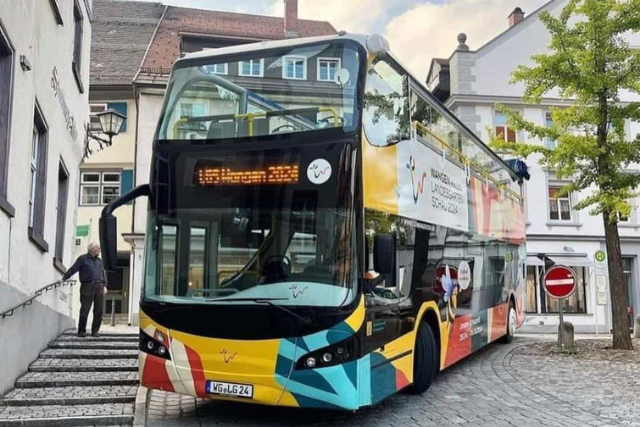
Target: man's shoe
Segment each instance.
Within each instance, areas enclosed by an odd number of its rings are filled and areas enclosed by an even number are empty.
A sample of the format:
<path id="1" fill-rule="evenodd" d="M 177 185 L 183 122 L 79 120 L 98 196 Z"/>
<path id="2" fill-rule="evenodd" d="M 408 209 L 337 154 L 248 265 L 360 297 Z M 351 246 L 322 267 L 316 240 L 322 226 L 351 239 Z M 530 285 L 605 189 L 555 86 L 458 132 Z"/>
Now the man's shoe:
<path id="1" fill-rule="evenodd" d="M 78 335 L 78 337 L 82 337 L 82 338 L 86 337 L 86 333 L 84 332 L 80 332 L 76 335 Z"/>
<path id="2" fill-rule="evenodd" d="M 100 337 L 100 334 L 96 332 L 97 333 L 92 333 L 92 337 Z"/>

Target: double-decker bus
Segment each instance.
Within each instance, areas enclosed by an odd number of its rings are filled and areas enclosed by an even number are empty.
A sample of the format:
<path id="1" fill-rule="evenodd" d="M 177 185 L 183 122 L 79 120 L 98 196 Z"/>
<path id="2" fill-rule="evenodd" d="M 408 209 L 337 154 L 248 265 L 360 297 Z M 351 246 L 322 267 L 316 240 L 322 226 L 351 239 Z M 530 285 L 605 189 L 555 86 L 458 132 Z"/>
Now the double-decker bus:
<path id="1" fill-rule="evenodd" d="M 142 386 L 200 397 L 284 406 L 354 409 L 374 404 L 397 391 L 425 392 L 438 372 L 497 339 L 509 341 L 523 320 L 525 239 L 521 178 L 450 112 L 392 56 L 383 37 L 340 34 L 334 36 L 258 43 L 189 54 L 174 64 L 154 142 L 149 185 L 138 187 L 106 207 L 100 225 L 105 265 L 114 266 L 116 233 L 113 210 L 141 195 L 149 196 L 147 219 L 144 284 L 140 306 L 140 377 Z"/>

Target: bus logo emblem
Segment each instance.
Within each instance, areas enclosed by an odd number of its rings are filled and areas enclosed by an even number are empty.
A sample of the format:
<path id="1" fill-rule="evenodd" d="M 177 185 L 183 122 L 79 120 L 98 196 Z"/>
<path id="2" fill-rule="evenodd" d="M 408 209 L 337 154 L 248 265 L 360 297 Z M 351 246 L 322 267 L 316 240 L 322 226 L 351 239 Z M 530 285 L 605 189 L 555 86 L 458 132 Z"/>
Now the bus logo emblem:
<path id="1" fill-rule="evenodd" d="M 229 353 L 227 349 L 226 348 L 219 352 L 223 355 L 224 363 L 227 364 L 229 363 L 236 357 L 237 353 L 237 352 L 232 353 L 234 354 Z"/>
<path id="2" fill-rule="evenodd" d="M 415 156 L 411 154 L 409 161 L 406 166 L 410 173 L 411 182 L 412 186 L 412 193 L 414 204 L 417 204 L 420 196 L 424 193 L 425 187 L 425 181 L 427 178 L 426 172 L 424 172 L 418 177 L 415 176 L 416 164 Z"/>
<path id="3" fill-rule="evenodd" d="M 332 170 L 331 166 L 327 160 L 321 158 L 315 160 L 309 164 L 307 171 L 307 176 L 310 182 L 314 184 L 319 185 L 324 183 L 328 181 L 331 176 Z"/>

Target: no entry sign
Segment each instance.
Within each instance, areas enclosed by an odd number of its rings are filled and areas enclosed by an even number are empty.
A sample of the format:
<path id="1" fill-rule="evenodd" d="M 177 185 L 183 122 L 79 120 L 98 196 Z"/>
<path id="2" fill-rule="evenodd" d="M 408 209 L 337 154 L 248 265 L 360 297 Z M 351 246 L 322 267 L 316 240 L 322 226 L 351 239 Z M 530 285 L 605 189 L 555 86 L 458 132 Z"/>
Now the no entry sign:
<path id="1" fill-rule="evenodd" d="M 564 266 L 554 266 L 546 272 L 543 281 L 546 292 L 550 297 L 558 299 L 562 298 L 566 298 L 572 295 L 575 290 L 576 284 L 576 278 L 575 273 L 571 268 Z"/>

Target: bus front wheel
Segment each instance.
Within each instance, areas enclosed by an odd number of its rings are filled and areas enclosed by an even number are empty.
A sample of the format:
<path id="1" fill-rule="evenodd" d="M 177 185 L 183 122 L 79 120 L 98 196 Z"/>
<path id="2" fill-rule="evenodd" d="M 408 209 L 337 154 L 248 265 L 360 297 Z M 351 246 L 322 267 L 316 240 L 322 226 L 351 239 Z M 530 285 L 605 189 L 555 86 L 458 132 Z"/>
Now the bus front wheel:
<path id="1" fill-rule="evenodd" d="M 413 383 L 408 387 L 407 392 L 414 394 L 420 394 L 426 391 L 430 386 L 437 372 L 439 363 L 437 351 L 437 346 L 434 334 L 429 325 L 422 323 L 418 329 L 414 356 L 414 370 Z"/>

